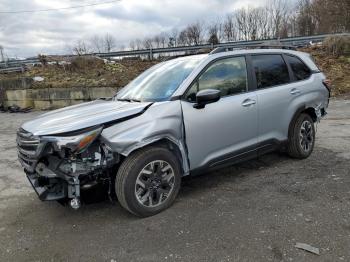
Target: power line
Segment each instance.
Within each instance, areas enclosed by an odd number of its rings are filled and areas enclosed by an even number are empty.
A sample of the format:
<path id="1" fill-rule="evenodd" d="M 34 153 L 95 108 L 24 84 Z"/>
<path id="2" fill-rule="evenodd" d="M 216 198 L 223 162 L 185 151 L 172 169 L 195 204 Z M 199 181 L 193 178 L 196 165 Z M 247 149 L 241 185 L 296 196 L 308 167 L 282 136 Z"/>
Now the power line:
<path id="1" fill-rule="evenodd" d="M 110 1 L 98 3 L 94 3 L 82 5 L 73 6 L 61 8 L 44 9 L 34 10 L 30 10 L 12 11 L 0 11 L 1 14 L 7 14 L 24 13 L 29 13 L 42 12 L 55 11 L 71 9 L 75 9 L 79 8 L 95 6 L 100 5 L 106 4 L 113 3 L 121 1 L 122 0 L 112 0 L 114 1 Z"/>

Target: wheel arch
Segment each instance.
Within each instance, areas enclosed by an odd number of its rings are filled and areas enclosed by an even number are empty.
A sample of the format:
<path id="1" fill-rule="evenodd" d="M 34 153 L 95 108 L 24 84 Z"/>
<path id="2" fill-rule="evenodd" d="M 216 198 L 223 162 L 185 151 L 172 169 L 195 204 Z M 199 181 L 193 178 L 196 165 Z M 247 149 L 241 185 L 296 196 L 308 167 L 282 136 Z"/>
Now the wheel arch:
<path id="1" fill-rule="evenodd" d="M 317 116 L 315 108 L 311 107 L 306 107 L 308 106 L 304 105 L 300 107 L 299 107 L 294 114 L 289 124 L 288 133 L 288 137 L 290 137 L 290 135 L 291 127 L 292 127 L 299 116 L 300 114 L 304 113 L 309 115 L 315 123 L 317 120 Z"/>
<path id="2" fill-rule="evenodd" d="M 302 110 L 302 113 L 306 113 L 307 114 L 311 117 L 314 122 L 318 121 L 317 120 L 317 116 L 315 108 L 311 107 L 306 108 L 303 112 Z"/>
<path id="3" fill-rule="evenodd" d="M 158 138 L 153 138 L 136 145 L 125 154 L 124 153 L 124 157 L 126 157 L 132 153 L 145 148 L 148 147 L 162 147 L 166 148 L 172 152 L 173 152 L 177 159 L 178 159 L 182 172 L 183 176 L 185 176 L 189 174 L 189 167 L 187 155 L 185 148 L 181 142 L 176 140 L 169 137 L 162 137 Z"/>

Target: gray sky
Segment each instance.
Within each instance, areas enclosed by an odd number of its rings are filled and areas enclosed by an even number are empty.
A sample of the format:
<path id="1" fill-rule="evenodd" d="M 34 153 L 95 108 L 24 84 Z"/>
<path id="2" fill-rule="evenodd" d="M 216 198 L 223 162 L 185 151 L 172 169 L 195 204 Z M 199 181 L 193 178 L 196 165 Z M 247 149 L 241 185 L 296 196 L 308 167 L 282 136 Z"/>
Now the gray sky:
<path id="1" fill-rule="evenodd" d="M 257 6 L 265 4 L 265 0 L 121 0 L 120 2 L 76 9 L 45 12 L 10 14 L 0 13 L 0 42 L 9 56 L 29 57 L 39 53 L 54 54 L 67 53 L 68 47 L 74 44 L 77 39 L 88 39 L 95 35 L 102 35 L 109 33 L 115 37 L 118 45 L 128 45 L 130 40 L 151 36 L 164 31 L 169 31 L 175 27 L 180 29 L 189 23 L 197 21 L 212 20 L 243 6 Z M 54 8 L 61 8 L 92 3 L 105 2 L 109 0 L 0 0 L 0 11 L 11 11 L 34 10 Z"/>

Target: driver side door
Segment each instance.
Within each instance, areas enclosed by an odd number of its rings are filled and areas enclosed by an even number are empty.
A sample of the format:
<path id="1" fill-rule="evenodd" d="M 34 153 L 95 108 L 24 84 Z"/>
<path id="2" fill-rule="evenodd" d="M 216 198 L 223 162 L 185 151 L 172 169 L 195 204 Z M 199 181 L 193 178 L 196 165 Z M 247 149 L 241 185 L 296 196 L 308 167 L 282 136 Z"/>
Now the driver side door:
<path id="1" fill-rule="evenodd" d="M 191 171 L 196 169 L 205 168 L 211 168 L 229 163 L 237 162 L 246 157 L 252 157 L 256 156 L 256 151 L 258 131 L 257 97 L 255 92 L 248 92 L 248 74 L 246 60 L 244 56 L 220 59 L 211 63 L 199 75 L 186 93 L 182 101 L 183 116 L 187 148 Z M 195 108 L 196 96 L 197 92 L 206 89 L 216 89 L 221 91 L 221 98 L 216 102 L 208 104 L 203 108 Z"/>

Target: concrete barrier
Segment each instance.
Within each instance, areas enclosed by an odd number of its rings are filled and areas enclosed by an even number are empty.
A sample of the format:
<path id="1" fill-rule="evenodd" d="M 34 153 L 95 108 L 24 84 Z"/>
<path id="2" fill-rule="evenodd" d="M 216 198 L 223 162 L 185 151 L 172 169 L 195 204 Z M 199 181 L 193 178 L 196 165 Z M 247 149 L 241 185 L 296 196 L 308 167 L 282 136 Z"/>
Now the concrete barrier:
<path id="1" fill-rule="evenodd" d="M 116 92 L 117 88 L 107 87 L 73 87 L 69 88 L 50 88 L 32 89 L 34 88 L 26 89 L 5 89 L 5 100 L 4 102 L 5 106 L 17 105 L 21 107 L 32 107 L 36 109 L 54 109 L 89 101 L 95 100 L 102 97 L 109 97 L 113 96 Z"/>

